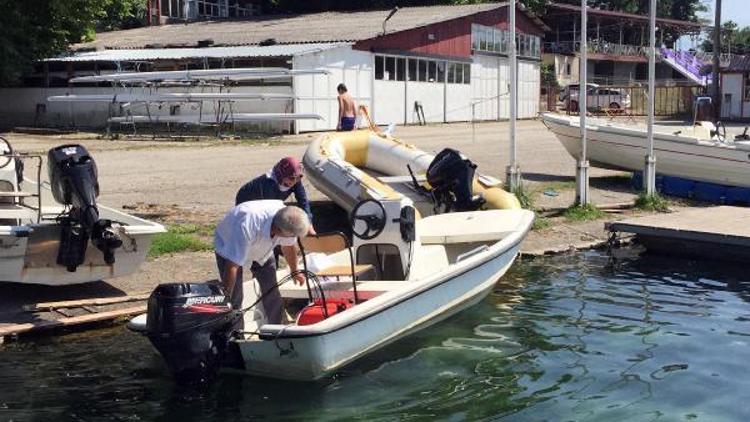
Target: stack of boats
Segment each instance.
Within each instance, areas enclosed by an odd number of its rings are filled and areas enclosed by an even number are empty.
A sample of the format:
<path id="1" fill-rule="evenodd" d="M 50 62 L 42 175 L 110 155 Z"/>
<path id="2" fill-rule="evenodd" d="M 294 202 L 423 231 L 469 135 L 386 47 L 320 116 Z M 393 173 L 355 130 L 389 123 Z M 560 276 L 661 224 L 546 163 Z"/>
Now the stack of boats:
<path id="1" fill-rule="evenodd" d="M 521 209 L 516 198 L 500 188 L 498 180 L 474 173 L 471 163 L 453 152 L 433 156 L 375 129 L 324 134 L 310 145 L 303 159 L 307 176 L 317 188 L 350 213 L 353 236 L 352 247 L 326 253 L 326 267 L 309 274 L 306 287 L 284 282 L 279 288 L 291 317 L 289 324 L 269 324 L 265 319 L 256 282 L 244 283 L 244 332 L 232 334 L 226 323 L 234 317 L 220 291 L 202 285 L 188 284 L 157 289 L 149 304 L 149 314 L 134 319 L 129 326 L 146 334 L 160 351 L 176 375 L 192 374 L 204 378 L 217 366 L 229 361 L 250 374 L 279 378 L 305 380 L 316 380 L 394 341 L 448 317 L 482 300 L 513 262 L 533 221 L 533 212 Z M 332 268 L 352 268 L 332 280 L 315 282 Z M 449 195 L 436 195 L 438 179 L 445 180 Z M 288 275 L 286 270 L 279 270 L 279 280 Z M 202 329 L 185 329 L 185 325 Z M 190 353 L 174 352 L 189 349 Z"/>

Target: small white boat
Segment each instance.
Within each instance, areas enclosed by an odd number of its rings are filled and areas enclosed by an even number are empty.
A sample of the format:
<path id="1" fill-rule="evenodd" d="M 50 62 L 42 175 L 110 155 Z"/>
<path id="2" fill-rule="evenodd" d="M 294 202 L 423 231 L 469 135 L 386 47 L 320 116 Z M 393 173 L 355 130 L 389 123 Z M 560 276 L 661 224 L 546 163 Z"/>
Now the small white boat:
<path id="1" fill-rule="evenodd" d="M 258 334 L 236 341 L 245 364 L 244 370 L 254 375 L 295 380 L 316 380 L 337 370 L 361 357 L 403 337 L 451 316 L 482 300 L 512 264 L 519 253 L 520 245 L 533 221 L 533 213 L 526 210 L 491 210 L 434 215 L 417 221 L 416 229 L 417 237 L 410 247 L 412 252 L 404 263 L 408 272 L 405 277 L 401 271 L 393 271 L 399 275 L 357 282 L 357 295 L 361 302 L 316 323 L 310 324 L 269 325 L 255 319 L 245 320 L 246 328 L 256 325 Z M 324 286 L 326 297 L 354 300 L 352 282 L 330 282 L 331 286 Z M 290 301 L 299 300 L 308 301 L 306 288 L 287 283 L 280 288 L 283 297 Z M 334 264 L 345 266 L 349 259 L 348 250 L 330 257 Z M 380 256 L 392 265 L 399 266 L 397 253 L 391 252 Z M 246 292 L 251 298 L 256 297 L 254 285 L 246 285 Z M 368 246 L 364 243 L 358 246 L 358 254 L 362 254 Z M 388 244 L 370 243 L 370 251 L 378 244 L 385 249 Z"/>
<path id="2" fill-rule="evenodd" d="M 692 180 L 731 186 L 750 187 L 750 140 L 733 140 L 726 137 L 725 130 L 719 130 L 709 122 L 699 122 L 695 125 L 668 133 L 660 132 L 655 127 L 654 138 L 654 149 L 657 161 L 656 167 L 658 173 Z M 587 126 L 587 158 L 593 166 L 630 171 L 643 170 L 648 146 L 645 126 L 623 126 L 599 119 L 589 118 Z M 553 132 L 571 156 L 575 158 L 580 157 L 581 151 L 580 121 L 578 116 L 569 116 L 552 113 L 542 113 L 542 120 L 549 130 Z"/>
<path id="3" fill-rule="evenodd" d="M 309 149 L 304 164 L 322 166 L 310 176 L 319 177 L 329 172 L 335 177 L 348 176 L 348 183 L 333 182 L 326 185 L 332 199 L 349 211 L 354 237 L 351 246 L 344 236 L 335 234 L 302 240 L 312 272 L 305 287 L 285 282 L 278 287 L 292 318 L 284 325 L 268 324 L 262 307 L 257 281 L 244 282 L 244 330 L 229 341 L 232 315 L 225 296 L 217 284 L 201 283 L 163 284 L 150 297 L 148 314 L 131 319 L 129 328 L 147 335 L 178 379 L 209 378 L 225 359 L 226 354 L 233 355 L 234 367 L 254 375 L 284 379 L 305 380 L 319 379 L 388 344 L 446 318 L 482 300 L 513 263 L 534 218 L 533 212 L 514 207 L 517 201 L 508 202 L 512 208 L 448 213 L 420 218 L 412 200 L 353 166 L 365 158 L 369 167 L 378 154 L 389 154 L 394 147 L 418 150 L 389 141 L 380 150 L 364 131 L 350 135 L 354 145 L 347 145 L 346 151 L 331 152 L 342 147 L 341 142 L 317 143 L 316 148 L 328 158 L 313 159 Z M 452 186 L 457 190 L 470 190 L 474 182 L 463 166 L 472 166 L 456 156 L 451 166 L 463 186 Z M 279 270 L 278 280 L 288 279 L 288 270 Z M 314 262 L 311 250 L 321 253 Z M 324 250 L 314 250 L 315 243 Z"/>
<path id="4" fill-rule="evenodd" d="M 94 162 L 82 146 L 70 145 L 53 148 L 48 155 L 51 185 L 40 184 L 42 157 L 37 155 L 15 154 L 7 140 L 0 138 L 0 196 L 0 272 L 0 281 L 57 286 L 95 281 L 130 274 L 136 271 L 145 259 L 154 235 L 165 231 L 164 226 L 95 203 L 99 190 Z M 22 179 L 18 161 L 26 162 L 26 172 L 35 170 L 35 180 Z"/>

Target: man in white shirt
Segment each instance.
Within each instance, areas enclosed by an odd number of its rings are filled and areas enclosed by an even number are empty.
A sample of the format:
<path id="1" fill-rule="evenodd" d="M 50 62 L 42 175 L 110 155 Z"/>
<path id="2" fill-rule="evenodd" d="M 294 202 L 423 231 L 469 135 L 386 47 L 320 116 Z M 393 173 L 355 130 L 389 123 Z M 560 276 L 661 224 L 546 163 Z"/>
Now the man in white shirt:
<path id="1" fill-rule="evenodd" d="M 225 292 L 230 298 L 234 309 L 242 309 L 242 282 L 243 265 L 250 262 L 252 274 L 260 284 L 263 306 L 269 323 L 276 324 L 282 323 L 283 303 L 277 287 L 276 266 L 273 251 L 274 247 L 279 245 L 292 273 L 297 270 L 297 237 L 304 236 L 308 233 L 310 222 L 304 210 L 295 206 L 285 206 L 281 200 L 261 200 L 240 203 L 231 209 L 216 227 L 214 244 L 218 269 Z M 306 280 L 303 274 L 297 274 L 294 281 L 301 285 Z"/>

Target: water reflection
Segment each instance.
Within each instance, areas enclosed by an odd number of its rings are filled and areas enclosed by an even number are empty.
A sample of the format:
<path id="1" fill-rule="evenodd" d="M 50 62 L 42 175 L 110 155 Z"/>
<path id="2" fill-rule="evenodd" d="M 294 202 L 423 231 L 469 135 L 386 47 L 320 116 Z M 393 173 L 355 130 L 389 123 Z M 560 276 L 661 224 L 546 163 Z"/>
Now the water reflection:
<path id="1" fill-rule="evenodd" d="M 200 392 L 181 391 L 173 385 L 164 367 L 145 339 L 118 328 L 29 343 L 17 343 L 1 347 L 0 382 L 9 388 L 0 389 L 0 419 L 43 419 L 214 420 L 242 420 L 271 417 L 275 419 L 358 420 L 479 420 L 503 418 L 509 420 L 744 420 L 750 417 L 750 408 L 743 396 L 750 386 L 746 365 L 750 330 L 750 284 L 742 268 L 652 257 L 630 258 L 611 266 L 607 256 L 595 252 L 518 263 L 480 305 L 365 358 L 328 379 L 310 384 L 257 379 L 237 374 L 223 374 L 211 390 Z"/>

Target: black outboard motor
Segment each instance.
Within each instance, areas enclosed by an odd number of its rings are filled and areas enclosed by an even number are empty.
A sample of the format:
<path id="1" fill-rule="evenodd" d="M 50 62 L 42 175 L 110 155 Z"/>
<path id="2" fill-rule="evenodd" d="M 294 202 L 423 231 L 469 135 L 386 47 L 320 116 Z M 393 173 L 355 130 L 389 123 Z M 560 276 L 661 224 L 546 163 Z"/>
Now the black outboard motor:
<path id="1" fill-rule="evenodd" d="M 241 312 L 231 310 L 230 300 L 218 284 L 208 283 L 174 283 L 159 285 L 151 294 L 148 303 L 146 331 L 149 339 L 162 356 L 180 384 L 201 384 L 212 381 L 223 360 L 235 321 L 241 317 Z"/>
<path id="2" fill-rule="evenodd" d="M 100 219 L 96 202 L 99 192 L 96 163 L 82 145 L 61 145 L 48 151 L 48 171 L 52 192 L 56 202 L 72 207 L 67 215 L 59 219 L 62 228 L 57 263 L 64 266 L 73 273 L 84 261 L 89 238 L 95 246 L 103 252 L 105 262 L 112 265 L 115 261 L 114 250 L 122 246 L 122 241 L 112 229 L 110 220 Z"/>
<path id="3" fill-rule="evenodd" d="M 427 181 L 431 186 L 436 208 L 440 205 L 444 206 L 444 212 L 457 211 L 471 211 L 479 209 L 485 202 L 481 196 L 472 196 L 472 186 L 476 165 L 466 158 L 458 151 L 450 148 L 446 148 L 436 155 L 427 170 L 426 177 Z"/>

